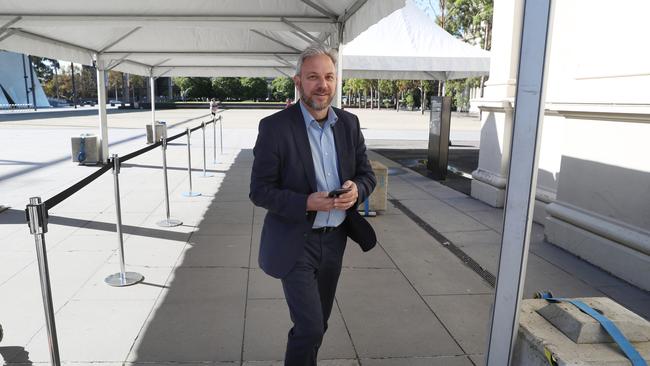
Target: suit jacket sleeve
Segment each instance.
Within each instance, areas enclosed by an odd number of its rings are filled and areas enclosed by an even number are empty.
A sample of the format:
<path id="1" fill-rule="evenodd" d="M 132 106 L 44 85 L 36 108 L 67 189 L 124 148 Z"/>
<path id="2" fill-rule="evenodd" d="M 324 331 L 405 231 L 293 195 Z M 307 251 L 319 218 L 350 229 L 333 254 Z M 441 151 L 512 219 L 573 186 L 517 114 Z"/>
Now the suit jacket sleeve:
<path id="1" fill-rule="evenodd" d="M 362 134 L 358 117 L 355 116 L 355 119 L 353 136 L 355 136 L 355 153 L 356 155 L 355 160 L 356 164 L 355 171 L 355 177 L 351 180 L 356 183 L 358 191 L 358 204 L 364 202 L 372 192 L 376 185 L 376 178 L 368 159 L 366 152 L 365 140 Z M 350 209 L 356 209 L 356 206 Z"/>
<path id="2" fill-rule="evenodd" d="M 292 221 L 304 221 L 308 218 L 306 209 L 307 199 L 307 194 L 295 192 L 282 187 L 281 182 L 282 152 L 280 148 L 281 141 L 277 137 L 271 120 L 264 119 L 260 122 L 258 135 L 254 150 L 254 156 L 249 197 L 253 203 L 285 218 Z"/>

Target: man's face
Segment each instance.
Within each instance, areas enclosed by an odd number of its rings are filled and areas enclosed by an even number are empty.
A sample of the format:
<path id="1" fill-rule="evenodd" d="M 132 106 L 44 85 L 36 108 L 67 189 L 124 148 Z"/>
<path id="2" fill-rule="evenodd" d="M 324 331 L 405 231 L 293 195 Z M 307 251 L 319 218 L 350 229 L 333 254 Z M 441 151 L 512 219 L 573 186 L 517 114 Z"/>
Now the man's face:
<path id="1" fill-rule="evenodd" d="M 300 75 L 294 76 L 294 82 L 300 92 L 301 98 L 306 105 L 315 110 L 322 110 L 328 108 L 334 97 L 336 89 L 336 72 L 334 64 L 327 55 L 317 55 L 305 59 L 303 63 Z"/>

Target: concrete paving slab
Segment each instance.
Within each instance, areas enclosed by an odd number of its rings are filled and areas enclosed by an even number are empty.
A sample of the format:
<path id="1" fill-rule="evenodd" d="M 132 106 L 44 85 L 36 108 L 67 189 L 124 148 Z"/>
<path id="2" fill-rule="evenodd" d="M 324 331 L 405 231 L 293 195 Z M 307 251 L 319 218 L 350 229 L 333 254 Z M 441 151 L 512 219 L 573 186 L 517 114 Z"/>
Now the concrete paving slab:
<path id="1" fill-rule="evenodd" d="M 561 297 L 596 297 L 603 296 L 602 292 L 565 272 L 561 269 L 549 263 L 533 254 L 529 254 L 528 267 L 524 288 L 524 298 L 532 298 L 535 292 L 543 290 L 550 290 L 554 296 Z"/>
<path id="2" fill-rule="evenodd" d="M 2 258 L 0 261 L 0 286 L 5 283 L 14 276 L 36 260 L 36 255 L 28 252 L 7 252 L 2 254 Z"/>
<path id="3" fill-rule="evenodd" d="M 144 237 L 134 236 L 124 242 L 124 257 L 128 272 L 128 266 L 163 267 L 173 267 L 181 255 L 187 243 L 183 241 L 168 240 Z M 118 253 L 114 252 L 110 258 L 107 263 L 115 265 L 119 269 L 119 260 Z"/>
<path id="4" fill-rule="evenodd" d="M 211 300 L 176 302 L 163 302 L 157 305 L 138 336 L 128 357 L 128 361 L 155 364 L 166 362 L 199 362 L 222 361 L 240 361 L 243 330 L 243 298 L 238 301 L 221 301 Z"/>
<path id="5" fill-rule="evenodd" d="M 436 199 L 429 200 L 404 200 L 400 202 L 438 231 L 442 233 L 456 231 L 485 230 L 489 228 L 475 219 L 461 212 L 457 211 L 450 206 Z"/>
<path id="6" fill-rule="evenodd" d="M 349 360 L 341 359 L 336 359 L 332 360 L 319 360 L 318 363 L 321 366 L 359 366 L 358 360 L 352 359 L 347 359 Z M 281 361 L 245 361 L 242 366 L 283 366 L 285 362 Z"/>
<path id="7" fill-rule="evenodd" d="M 469 354 L 482 353 L 487 350 L 493 295 L 490 294 L 486 295 L 459 295 L 437 296 L 425 296 L 425 299 L 436 315 L 449 331 L 452 335 L 460 344 L 465 353 Z"/>
<path id="8" fill-rule="evenodd" d="M 350 239 L 347 240 L 346 248 L 343 260 L 343 267 L 352 268 L 395 268 L 395 266 L 386 253 L 382 246 L 378 245 L 368 252 L 363 252 L 358 244 Z"/>
<path id="9" fill-rule="evenodd" d="M 392 175 L 389 179 L 389 194 L 391 198 L 402 200 L 425 199 L 431 199 L 431 196 L 426 192 L 421 189 L 421 188 L 410 183 L 397 180 L 392 180 Z"/>
<path id="10" fill-rule="evenodd" d="M 620 286 L 625 284 L 625 282 L 614 277 L 608 273 L 597 267 L 556 246 L 546 242 L 542 242 L 537 245 L 531 246 L 530 251 L 540 257 L 559 266 L 565 271 L 571 274 L 589 284 L 596 287 L 609 286 Z"/>
<path id="11" fill-rule="evenodd" d="M 203 225 L 199 225 L 199 226 L 195 232 L 198 235 L 209 236 L 236 236 L 251 235 L 252 229 L 252 214 L 246 221 L 242 221 L 238 223 L 216 223 Z"/>
<path id="12" fill-rule="evenodd" d="M 251 269 L 249 273 L 248 292 L 248 299 L 284 299 L 285 297 L 282 286 L 281 280 L 272 277 L 266 274 L 260 269 Z"/>
<path id="13" fill-rule="evenodd" d="M 484 366 L 486 363 L 486 358 L 485 360 L 486 355 L 482 354 L 478 355 L 471 355 L 470 358 L 474 365 L 477 366 Z"/>
<path id="14" fill-rule="evenodd" d="M 210 266 L 229 267 L 248 267 L 250 255 L 251 240 L 250 236 L 214 236 L 192 235 L 188 245 L 178 263 L 178 266 L 189 267 L 206 267 Z"/>
<path id="15" fill-rule="evenodd" d="M 463 196 L 465 197 L 459 197 L 447 198 L 443 199 L 444 202 L 464 212 L 481 211 L 485 210 L 490 208 L 490 206 L 478 200 L 471 197 Z"/>
<path id="16" fill-rule="evenodd" d="M 467 212 L 468 215 L 474 218 L 481 223 L 486 226 L 500 233 L 502 231 L 503 221 L 503 210 L 491 208 L 492 209 L 488 209 L 479 211 L 471 211 Z"/>
<path id="17" fill-rule="evenodd" d="M 374 359 L 361 359 L 362 364 L 365 366 L 471 366 L 473 365 L 466 356 L 444 356 L 442 357 L 437 357 L 417 358 L 413 357 L 407 358 L 396 358 Z"/>
<path id="18" fill-rule="evenodd" d="M 171 273 L 172 269 L 168 267 L 156 267 L 156 268 L 137 266 L 128 266 L 127 271 L 140 273 L 145 279 L 141 282 L 130 286 L 120 287 L 114 287 L 105 283 L 105 278 L 110 275 L 119 272 L 119 266 L 109 263 L 101 267 L 82 287 L 74 296 L 72 300 L 100 300 L 109 301 L 132 300 L 156 300 L 166 287 L 165 284 Z"/>
<path id="19" fill-rule="evenodd" d="M 344 269 L 340 280 L 337 299 L 357 352 L 361 358 L 457 355 L 462 353 L 461 349 L 433 315 L 424 301 L 408 283 L 399 271 L 384 269 Z"/>
<path id="20" fill-rule="evenodd" d="M 129 301 L 112 301 L 72 301 L 62 308 L 57 314 L 57 326 L 59 345 L 61 355 L 65 355 L 65 359 L 80 362 L 92 362 L 99 360 L 118 362 L 125 359 L 134 341 L 134 337 L 139 331 L 153 304 L 153 300 Z M 37 362 L 49 361 L 46 332 L 43 328 L 26 347 L 30 354 L 30 360 Z"/>
<path id="21" fill-rule="evenodd" d="M 244 360 L 248 361 L 263 360 L 283 360 L 286 347 L 286 336 L 292 325 L 289 316 L 289 311 L 284 299 L 280 300 L 249 300 L 247 308 L 246 321 L 246 333 L 244 343 Z M 354 350 L 339 311 L 335 304 L 321 348 L 318 355 L 319 359 L 349 359 L 355 357 Z"/>
<path id="22" fill-rule="evenodd" d="M 139 336 L 128 359 L 133 362 L 194 361 L 236 361 L 240 359 L 243 333 L 245 296 L 247 269 L 215 268 L 177 268 L 171 276 L 152 313 Z"/>

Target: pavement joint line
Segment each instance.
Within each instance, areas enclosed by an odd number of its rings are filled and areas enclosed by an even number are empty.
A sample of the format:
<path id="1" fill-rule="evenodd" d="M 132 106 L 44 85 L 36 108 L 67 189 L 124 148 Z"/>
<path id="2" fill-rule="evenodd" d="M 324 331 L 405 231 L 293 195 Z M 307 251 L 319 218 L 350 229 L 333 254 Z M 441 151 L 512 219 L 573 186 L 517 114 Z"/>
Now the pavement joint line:
<path id="1" fill-rule="evenodd" d="M 379 240 L 377 240 L 377 245 L 379 245 L 386 254 L 395 267 L 396 268 L 391 270 L 399 272 L 407 282 L 411 288 L 419 298 L 422 302 L 429 310 L 454 342 L 459 348 L 461 350 L 464 352 L 464 349 L 459 342 L 453 335 L 449 329 L 431 307 L 427 301 L 425 300 L 423 295 L 419 293 L 412 282 L 404 273 L 387 250 L 383 246 Z"/>
<path id="2" fill-rule="evenodd" d="M 240 366 L 243 366 L 244 362 L 244 356 L 246 339 L 245 338 L 246 332 L 247 314 L 249 298 L 249 294 L 251 275 L 251 268 L 250 264 L 252 256 L 253 240 L 255 236 L 255 227 L 254 223 L 255 219 L 255 211 L 253 210 L 250 215 L 250 221 L 251 225 L 249 247 L 249 254 L 247 271 L 246 286 L 244 300 L 244 309 L 242 331 L 241 345 L 240 358 Z"/>
<path id="3" fill-rule="evenodd" d="M 335 303 L 340 315 L 347 334 L 349 338 L 351 345 L 353 349 L 356 361 L 361 365 L 362 364 L 360 360 L 359 355 L 350 331 L 346 319 L 345 321 L 345 316 L 344 316 L 339 304 L 338 297 L 335 296 Z"/>
<path id="4" fill-rule="evenodd" d="M 459 247 L 454 244 L 447 238 L 413 212 L 398 200 L 396 199 L 390 199 L 389 201 L 397 208 L 424 230 L 444 247 L 454 254 L 457 257 L 468 267 L 485 281 L 493 288 L 495 287 L 496 277 L 467 254 Z"/>

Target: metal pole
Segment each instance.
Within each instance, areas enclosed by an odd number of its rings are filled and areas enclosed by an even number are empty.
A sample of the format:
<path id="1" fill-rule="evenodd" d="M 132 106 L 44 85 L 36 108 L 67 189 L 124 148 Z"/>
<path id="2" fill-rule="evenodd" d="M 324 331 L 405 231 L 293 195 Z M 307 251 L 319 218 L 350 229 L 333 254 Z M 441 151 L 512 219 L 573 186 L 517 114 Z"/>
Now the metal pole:
<path id="1" fill-rule="evenodd" d="M 222 121 L 222 117 L 220 114 L 219 118 L 220 132 L 220 152 L 222 156 L 223 154 L 223 130 Z"/>
<path id="2" fill-rule="evenodd" d="M 30 68 L 31 91 L 34 111 L 35 110 L 36 112 L 37 108 L 36 93 L 34 77 L 34 69 L 32 60 L 31 55 L 28 55 L 28 59 Z"/>
<path id="3" fill-rule="evenodd" d="M 216 165 L 217 163 L 216 143 L 216 120 L 214 114 L 213 116 L 213 121 L 212 119 L 213 129 L 213 164 Z"/>
<path id="4" fill-rule="evenodd" d="M 199 196 L 202 194 L 198 192 L 194 192 L 192 189 L 192 174 L 191 151 L 191 132 L 190 128 L 186 128 L 187 140 L 188 163 L 189 188 L 189 191 L 185 192 L 182 193 L 183 196 L 188 197 L 194 197 Z"/>
<path id="5" fill-rule="evenodd" d="M 60 360 L 55 320 L 51 290 L 45 242 L 45 234 L 47 231 L 47 213 L 40 197 L 32 197 L 27 207 L 28 223 L 31 233 L 35 238 L 36 249 L 38 262 L 43 304 L 45 313 L 46 325 L 51 362 L 53 366 L 60 366 Z"/>
<path id="6" fill-rule="evenodd" d="M 169 196 L 168 185 L 167 162 L 166 155 L 167 143 L 166 138 L 164 135 L 162 138 L 162 144 L 161 146 L 162 152 L 163 174 L 164 180 L 165 206 L 166 210 L 166 219 L 159 221 L 156 225 L 163 227 L 173 227 L 181 225 L 182 221 L 175 219 L 170 218 L 170 213 Z"/>
<path id="7" fill-rule="evenodd" d="M 206 139 L 205 134 L 206 126 L 205 122 L 202 122 L 202 129 L 201 127 L 202 133 L 202 137 L 203 157 L 203 174 L 200 176 L 204 178 L 210 177 L 213 177 L 213 174 L 209 173 L 207 173 L 206 166 Z"/>
<path id="8" fill-rule="evenodd" d="M 112 154 L 115 198 L 116 212 L 116 230 L 118 237 L 118 251 L 120 268 L 120 272 L 110 275 L 104 279 L 109 286 L 120 287 L 132 285 L 143 280 L 144 278 L 141 274 L 134 272 L 125 272 L 125 266 L 122 229 L 121 210 L 119 186 L 119 177 L 120 164 L 118 154 Z"/>
<path id="9" fill-rule="evenodd" d="M 538 167 L 538 157 L 544 113 L 546 61 L 549 49 L 548 45 L 550 28 L 551 0 L 527 0 L 524 5 L 523 22 L 516 93 L 512 143 L 503 222 L 502 240 L 489 339 L 489 346 L 486 358 L 488 366 L 498 366 L 509 365 L 513 355 L 513 347 L 518 333 L 520 304 L 524 287 Z"/>

